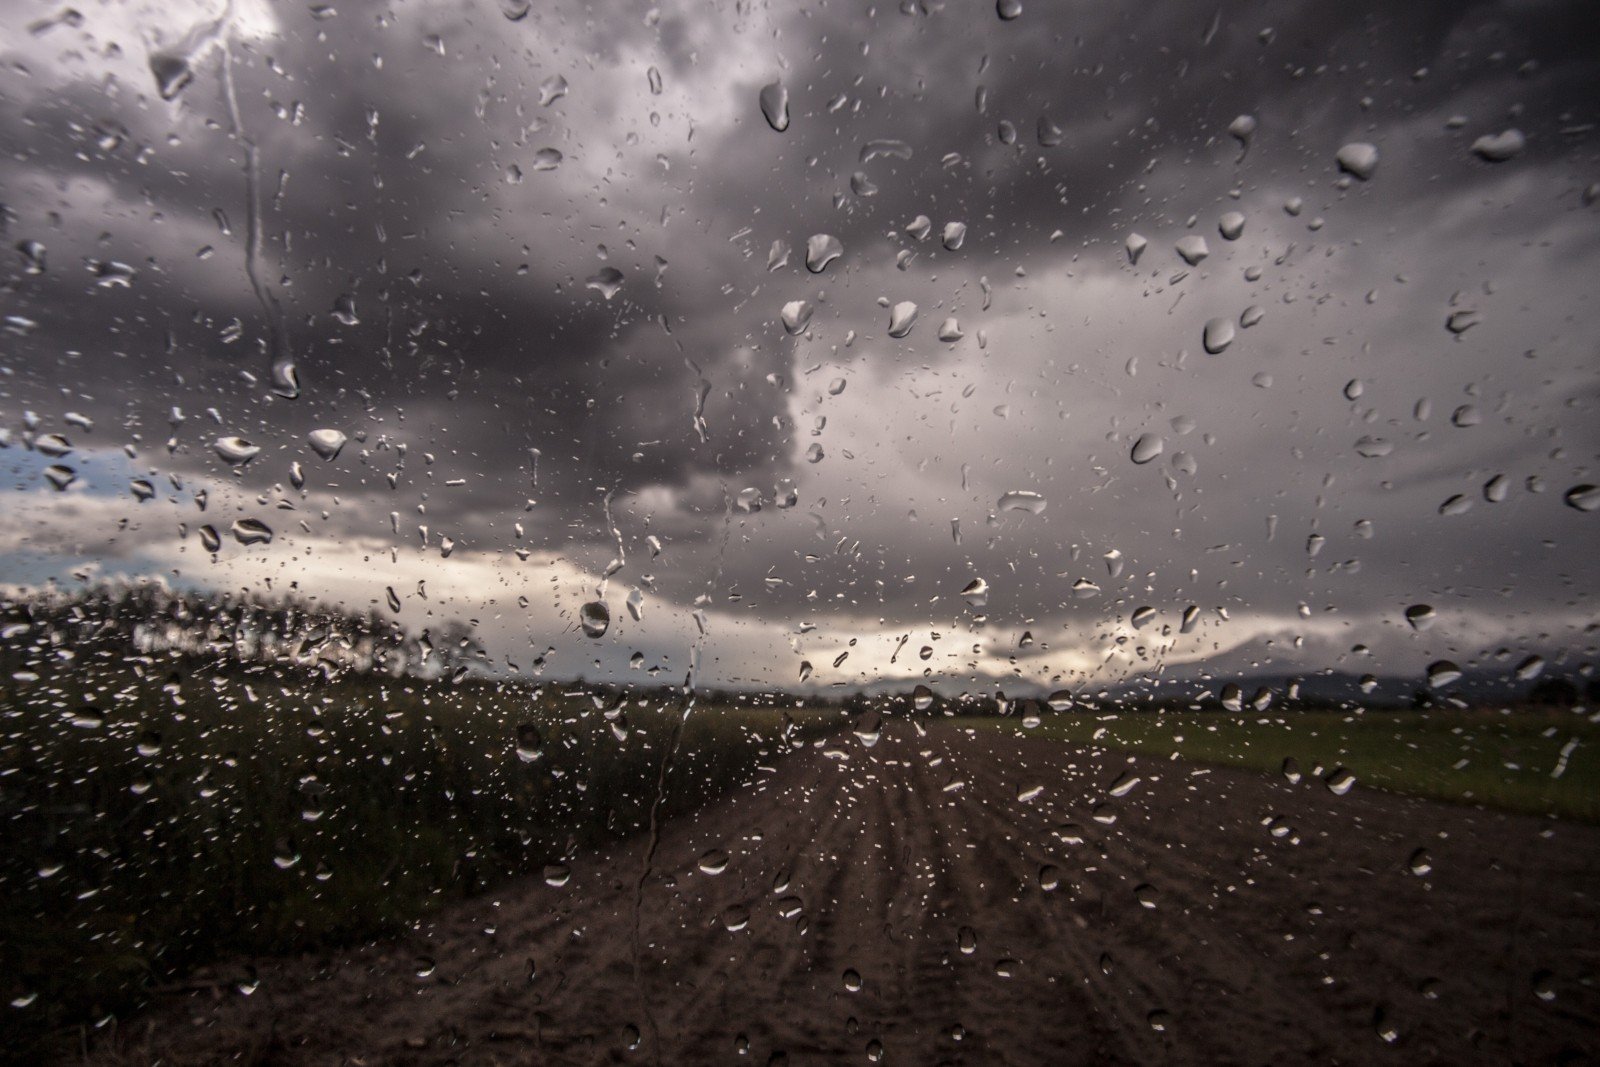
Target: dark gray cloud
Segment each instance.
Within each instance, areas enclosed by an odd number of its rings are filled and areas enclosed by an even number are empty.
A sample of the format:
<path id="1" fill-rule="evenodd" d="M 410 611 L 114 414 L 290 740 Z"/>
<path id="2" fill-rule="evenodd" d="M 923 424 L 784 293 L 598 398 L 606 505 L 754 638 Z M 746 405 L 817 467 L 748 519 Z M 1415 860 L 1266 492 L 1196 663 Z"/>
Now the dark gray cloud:
<path id="1" fill-rule="evenodd" d="M 0 87 L 6 237 L 48 246 L 43 275 L 13 259 L 3 280 L 6 312 L 33 321 L 5 336 L 4 424 L 18 433 L 26 409 L 85 448 L 135 444 L 138 460 L 245 510 L 294 504 L 302 553 L 392 544 L 384 570 L 329 564 L 352 597 L 411 582 L 425 568 L 458 567 L 532 599 L 547 595 L 519 547 L 578 584 L 545 620 L 500 618 L 506 648 L 556 641 L 574 661 L 612 670 L 636 648 L 682 664 L 701 595 L 714 678 L 790 683 L 808 658 L 822 681 L 868 681 L 930 669 L 947 681 L 1103 679 L 1159 670 L 1344 668 L 1354 644 L 1373 669 L 1412 673 L 1429 657 L 1513 641 L 1546 650 L 1587 647 L 1596 566 L 1581 550 L 1593 521 L 1561 501 L 1568 486 L 1595 479 L 1594 270 L 1598 66 L 1584 47 L 1600 18 L 1582 4 L 1553 2 L 1461 5 L 1032 5 L 1012 23 L 986 5 L 551 7 L 508 22 L 494 6 L 419 5 L 318 18 L 300 5 L 242 4 L 229 45 L 240 118 L 259 155 L 260 265 L 304 387 L 296 401 L 272 394 L 268 321 L 243 271 L 250 213 L 216 48 L 196 57 L 193 80 L 171 104 L 157 96 L 147 56 L 207 17 L 207 8 L 87 11 L 81 25 L 14 33 Z M 593 649 L 558 627 L 614 557 L 624 564 L 606 585 L 619 627 Z M 1129 629 L 1133 608 L 1152 605 L 1168 625 L 1191 603 L 1207 620 L 1194 634 Z M 789 92 L 790 128 L 771 131 L 756 106 L 759 87 L 780 78 Z M 210 450 L 227 433 L 254 439 L 266 451 L 236 476 Z M 1341 176 L 1334 155 L 1353 140 L 1378 146 L 1370 181 Z M 1214 358 L 1200 347 L 1204 322 L 1261 314 Z M 1446 621 L 1422 636 L 1394 626 L 1408 602 L 1435 601 Z M 1512 127 L 1526 143 L 1508 162 L 1485 162 L 1469 146 Z M 845 254 L 818 275 L 803 266 L 807 237 L 836 234 Z M 354 436 L 337 461 L 318 461 L 304 435 L 326 425 Z M 92 265 L 116 260 L 137 269 L 130 287 L 102 287 Z M 797 299 L 815 308 L 807 332 L 790 337 L 778 312 Z M 889 304 L 920 306 L 909 337 L 888 336 Z M 1211 255 L 1191 267 L 1172 250 L 1184 235 L 1204 235 Z M 999 509 L 1012 489 L 1043 494 L 1043 514 Z M 50 498 L 29 494 L 21 523 L 49 527 Z M 1129 450 L 1146 433 L 1164 442 L 1154 463 L 1133 465 Z M 629 588 L 652 604 L 641 625 L 621 618 Z M 610 299 L 585 283 L 606 269 L 622 278 Z M 992 588 L 982 608 L 958 595 L 977 576 Z M 1256 119 L 1247 150 L 1228 130 L 1237 115 Z M 69 409 L 96 420 L 92 436 L 61 425 Z M 760 511 L 727 510 L 742 489 L 765 498 Z M 1238 241 L 1218 233 L 1227 211 L 1245 216 Z M 772 242 L 792 248 L 787 266 L 767 271 Z M 946 222 L 967 226 L 959 249 L 940 242 Z M 1132 232 L 1150 242 L 1135 265 L 1123 248 Z M 22 6 L 7 18 L 20 28 L 49 9 Z M 1457 310 L 1477 322 L 1459 337 L 1444 328 Z M 464 580 L 453 609 L 481 616 Z M 15 486 L 32 491 L 38 470 L 18 464 Z M 1383 438 L 1386 455 L 1360 456 L 1361 438 Z M 919 214 L 934 225 L 925 241 L 904 229 Z M 963 336 L 936 339 L 948 316 Z"/>

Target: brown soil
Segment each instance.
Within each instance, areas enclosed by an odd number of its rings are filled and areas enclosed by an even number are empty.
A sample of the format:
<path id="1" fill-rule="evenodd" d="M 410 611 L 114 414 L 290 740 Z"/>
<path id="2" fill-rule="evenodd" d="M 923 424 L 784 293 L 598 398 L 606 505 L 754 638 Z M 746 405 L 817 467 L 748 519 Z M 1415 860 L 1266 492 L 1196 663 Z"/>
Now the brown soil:
<path id="1" fill-rule="evenodd" d="M 1294 785 L 1280 777 L 935 728 L 923 737 L 899 723 L 869 750 L 854 737 L 792 756 L 762 783 L 664 829 L 643 887 L 644 840 L 575 862 L 563 887 L 532 878 L 431 917 L 406 938 L 327 956 L 255 961 L 260 988 L 244 997 L 230 983 L 170 997 L 100 1051 L 106 1062 L 345 1064 L 833 1063 L 952 1064 L 1587 1063 L 1599 1058 L 1600 828 L 1481 811 L 1363 789 L 1336 797 L 1314 776 Z M 707 875 L 698 866 L 707 849 L 726 850 L 727 869 Z M 1110 795 L 1121 775 L 1141 779 L 1125 796 Z"/>

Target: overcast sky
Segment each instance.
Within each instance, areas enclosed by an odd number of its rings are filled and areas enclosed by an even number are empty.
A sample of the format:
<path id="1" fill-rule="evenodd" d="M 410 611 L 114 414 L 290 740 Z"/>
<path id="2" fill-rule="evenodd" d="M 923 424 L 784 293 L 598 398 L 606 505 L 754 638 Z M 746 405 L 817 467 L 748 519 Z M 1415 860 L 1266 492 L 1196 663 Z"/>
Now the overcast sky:
<path id="1" fill-rule="evenodd" d="M 1440 657 L 1506 670 L 1534 651 L 1574 670 L 1594 656 L 1600 515 L 1579 487 L 1599 481 L 1600 13 L 1591 3 L 1023 4 L 1014 20 L 979 0 L 888 4 L 534 3 L 79 2 L 0 2 L 0 192 L 6 241 L 0 331 L 0 581 L 12 587 L 120 573 L 225 589 L 284 588 L 362 608 L 397 592 L 408 627 L 471 617 L 499 663 L 525 671 L 549 649 L 547 675 L 632 678 L 632 656 L 679 680 L 698 645 L 704 682 L 747 686 L 848 685 L 927 677 L 949 691 L 1326 670 L 1417 676 Z M 612 620 L 603 638 L 581 633 L 579 606 L 601 599 Z M 241 545 L 227 529 L 250 517 L 275 531 L 271 544 Z M 806 250 L 814 234 L 835 238 L 843 253 L 811 272 Z M 213 444 L 231 436 L 262 450 L 236 469 Z M 763 118 L 763 86 L 787 95 L 786 129 Z M 333 460 L 308 443 L 315 429 L 349 436 Z M 1403 613 L 1418 603 L 1437 614 L 1419 633 Z M 917 307 L 909 332 L 889 329 L 900 304 Z M 65 492 L 46 480 L 51 463 L 76 473 Z M 37 450 L 52 432 L 69 439 L 66 457 Z M 203 522 L 225 535 L 215 555 L 199 542 Z M 1198 237 L 1209 254 L 1187 263 L 1178 246 Z"/>

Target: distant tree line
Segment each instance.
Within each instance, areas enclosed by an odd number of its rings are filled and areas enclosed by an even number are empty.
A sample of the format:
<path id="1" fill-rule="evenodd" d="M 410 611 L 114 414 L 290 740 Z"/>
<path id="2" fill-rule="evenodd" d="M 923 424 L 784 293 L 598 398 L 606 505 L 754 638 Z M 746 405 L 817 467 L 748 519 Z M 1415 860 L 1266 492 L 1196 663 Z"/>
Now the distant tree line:
<path id="1" fill-rule="evenodd" d="M 432 677 L 462 674 L 485 655 L 469 624 L 453 619 L 441 624 L 436 634 L 427 629 L 416 635 L 374 608 L 363 611 L 319 604 L 297 594 L 172 589 L 158 582 L 101 582 L 70 591 L 51 588 L 0 599 L 0 651 L 12 660 L 44 656 L 81 658 L 94 655 L 188 657 L 249 663 L 284 663 L 321 668 L 325 673 L 346 672 Z"/>

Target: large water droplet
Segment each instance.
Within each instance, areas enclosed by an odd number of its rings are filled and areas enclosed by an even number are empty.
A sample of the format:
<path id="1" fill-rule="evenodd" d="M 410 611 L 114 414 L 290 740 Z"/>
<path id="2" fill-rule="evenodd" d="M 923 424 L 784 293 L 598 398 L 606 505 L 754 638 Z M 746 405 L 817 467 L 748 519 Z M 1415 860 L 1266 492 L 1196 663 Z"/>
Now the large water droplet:
<path id="1" fill-rule="evenodd" d="M 952 251 L 960 249 L 963 245 L 967 230 L 966 223 L 951 221 L 944 226 L 942 234 L 942 242 L 945 248 Z"/>
<path id="2" fill-rule="evenodd" d="M 828 234 L 815 234 L 808 239 L 806 253 L 806 268 L 813 273 L 820 273 L 832 262 L 843 254 L 842 242 L 836 237 Z"/>
<path id="3" fill-rule="evenodd" d="M 786 303 L 783 307 L 781 313 L 781 321 L 787 333 L 792 334 L 797 334 L 804 330 L 811 319 L 814 311 L 813 307 L 808 301 L 799 300 Z"/>
<path id="4" fill-rule="evenodd" d="M 1600 487 L 1590 484 L 1579 484 L 1568 489 L 1565 493 L 1563 499 L 1567 505 L 1581 512 L 1594 512 L 1600 509 Z"/>
<path id="5" fill-rule="evenodd" d="M 1507 161 L 1521 153 L 1526 144 L 1526 138 L 1519 129 L 1510 128 L 1497 134 L 1485 135 L 1478 138 L 1471 145 L 1472 152 L 1485 161 L 1497 163 Z"/>
<path id="6" fill-rule="evenodd" d="M 324 460 L 332 460 L 337 457 L 347 441 L 347 436 L 342 431 L 335 429 L 319 429 L 311 432 L 308 436 L 308 442 L 311 448 Z"/>
<path id="7" fill-rule="evenodd" d="M 1191 266 L 1197 265 L 1209 255 L 1209 247 L 1204 237 L 1196 234 L 1190 234 L 1180 239 L 1175 245 L 1175 249 L 1180 257 Z"/>
<path id="8" fill-rule="evenodd" d="M 891 318 L 888 330 L 889 336 L 895 338 L 903 338 L 910 332 L 918 316 L 918 306 L 912 301 L 903 301 L 894 305 L 891 311 Z"/>
<path id="9" fill-rule="evenodd" d="M 213 444 L 214 452 L 231 466 L 242 466 L 260 454 L 261 448 L 240 437 L 231 436 L 217 439 Z"/>
<path id="10" fill-rule="evenodd" d="M 1164 440 L 1160 435 L 1146 433 L 1137 438 L 1132 447 L 1130 457 L 1133 463 L 1142 465 L 1150 462 L 1163 453 L 1164 447 Z"/>
<path id="11" fill-rule="evenodd" d="M 270 543 L 274 537 L 274 532 L 263 521 L 253 518 L 244 518 L 235 521 L 231 527 L 232 535 L 238 543 L 246 546 L 250 545 Z"/>
<path id="12" fill-rule="evenodd" d="M 1439 660 L 1430 664 L 1427 669 L 1426 676 L 1429 686 L 1436 689 L 1453 683 L 1461 678 L 1463 673 L 1460 667 L 1452 661 L 1446 660 Z"/>
<path id="13" fill-rule="evenodd" d="M 586 279 L 585 286 L 601 293 L 605 300 L 609 301 L 618 293 L 624 282 L 624 276 L 621 271 L 614 267 L 608 266 L 602 268 L 594 275 Z"/>
<path id="14" fill-rule="evenodd" d="M 551 147 L 545 147 L 536 151 L 532 159 L 531 168 L 534 172 L 546 172 L 556 170 L 563 161 L 563 155 L 558 149 Z"/>
<path id="15" fill-rule="evenodd" d="M 1235 339 L 1235 328 L 1231 319 L 1216 316 L 1206 322 L 1203 331 L 1203 345 L 1206 352 L 1213 355 L 1222 353 Z"/>
<path id="16" fill-rule="evenodd" d="M 1138 233 L 1131 233 L 1127 238 L 1125 244 L 1126 252 L 1131 265 L 1136 265 L 1148 245 L 1148 240 Z"/>
<path id="17" fill-rule="evenodd" d="M 1405 619 L 1414 630 L 1421 632 L 1430 629 L 1437 619 L 1436 613 L 1430 605 L 1424 604 L 1414 604 L 1405 609 Z"/>
<path id="18" fill-rule="evenodd" d="M 1336 162 L 1340 170 L 1362 181 L 1370 179 L 1378 163 L 1378 151 L 1371 143 L 1353 142 L 1341 147 L 1336 154 Z"/>
<path id="19" fill-rule="evenodd" d="M 607 605 L 602 601 L 597 600 L 583 604 L 578 615 L 580 624 L 585 635 L 591 638 L 597 639 L 604 636 L 609 627 L 610 615 Z"/>
<path id="20" fill-rule="evenodd" d="M 1023 490 L 1005 492 L 999 499 L 997 507 L 1001 511 L 1023 511 L 1035 515 L 1042 514 L 1046 508 L 1047 502 L 1044 496 L 1038 492 Z"/>
<path id="21" fill-rule="evenodd" d="M 1237 240 L 1242 234 L 1245 224 L 1245 217 L 1242 213 L 1235 211 L 1229 211 L 1220 217 L 1218 228 L 1220 233 L 1226 240 L 1231 241 Z"/>
<path id="22" fill-rule="evenodd" d="M 532 724 L 524 724 L 518 727 L 515 745 L 515 751 L 519 760 L 525 764 L 532 763 L 540 759 L 543 754 L 543 735 L 537 726 Z"/>
<path id="23" fill-rule="evenodd" d="M 761 88 L 759 95 L 759 105 L 765 119 L 770 128 L 777 132 L 785 132 L 789 126 L 790 121 L 787 90 L 781 82 L 775 81 Z"/>
<path id="24" fill-rule="evenodd" d="M 1003 21 L 1009 21 L 1017 19 L 1022 14 L 1022 7 L 1021 0 L 997 0 L 996 9 L 998 17 Z"/>

